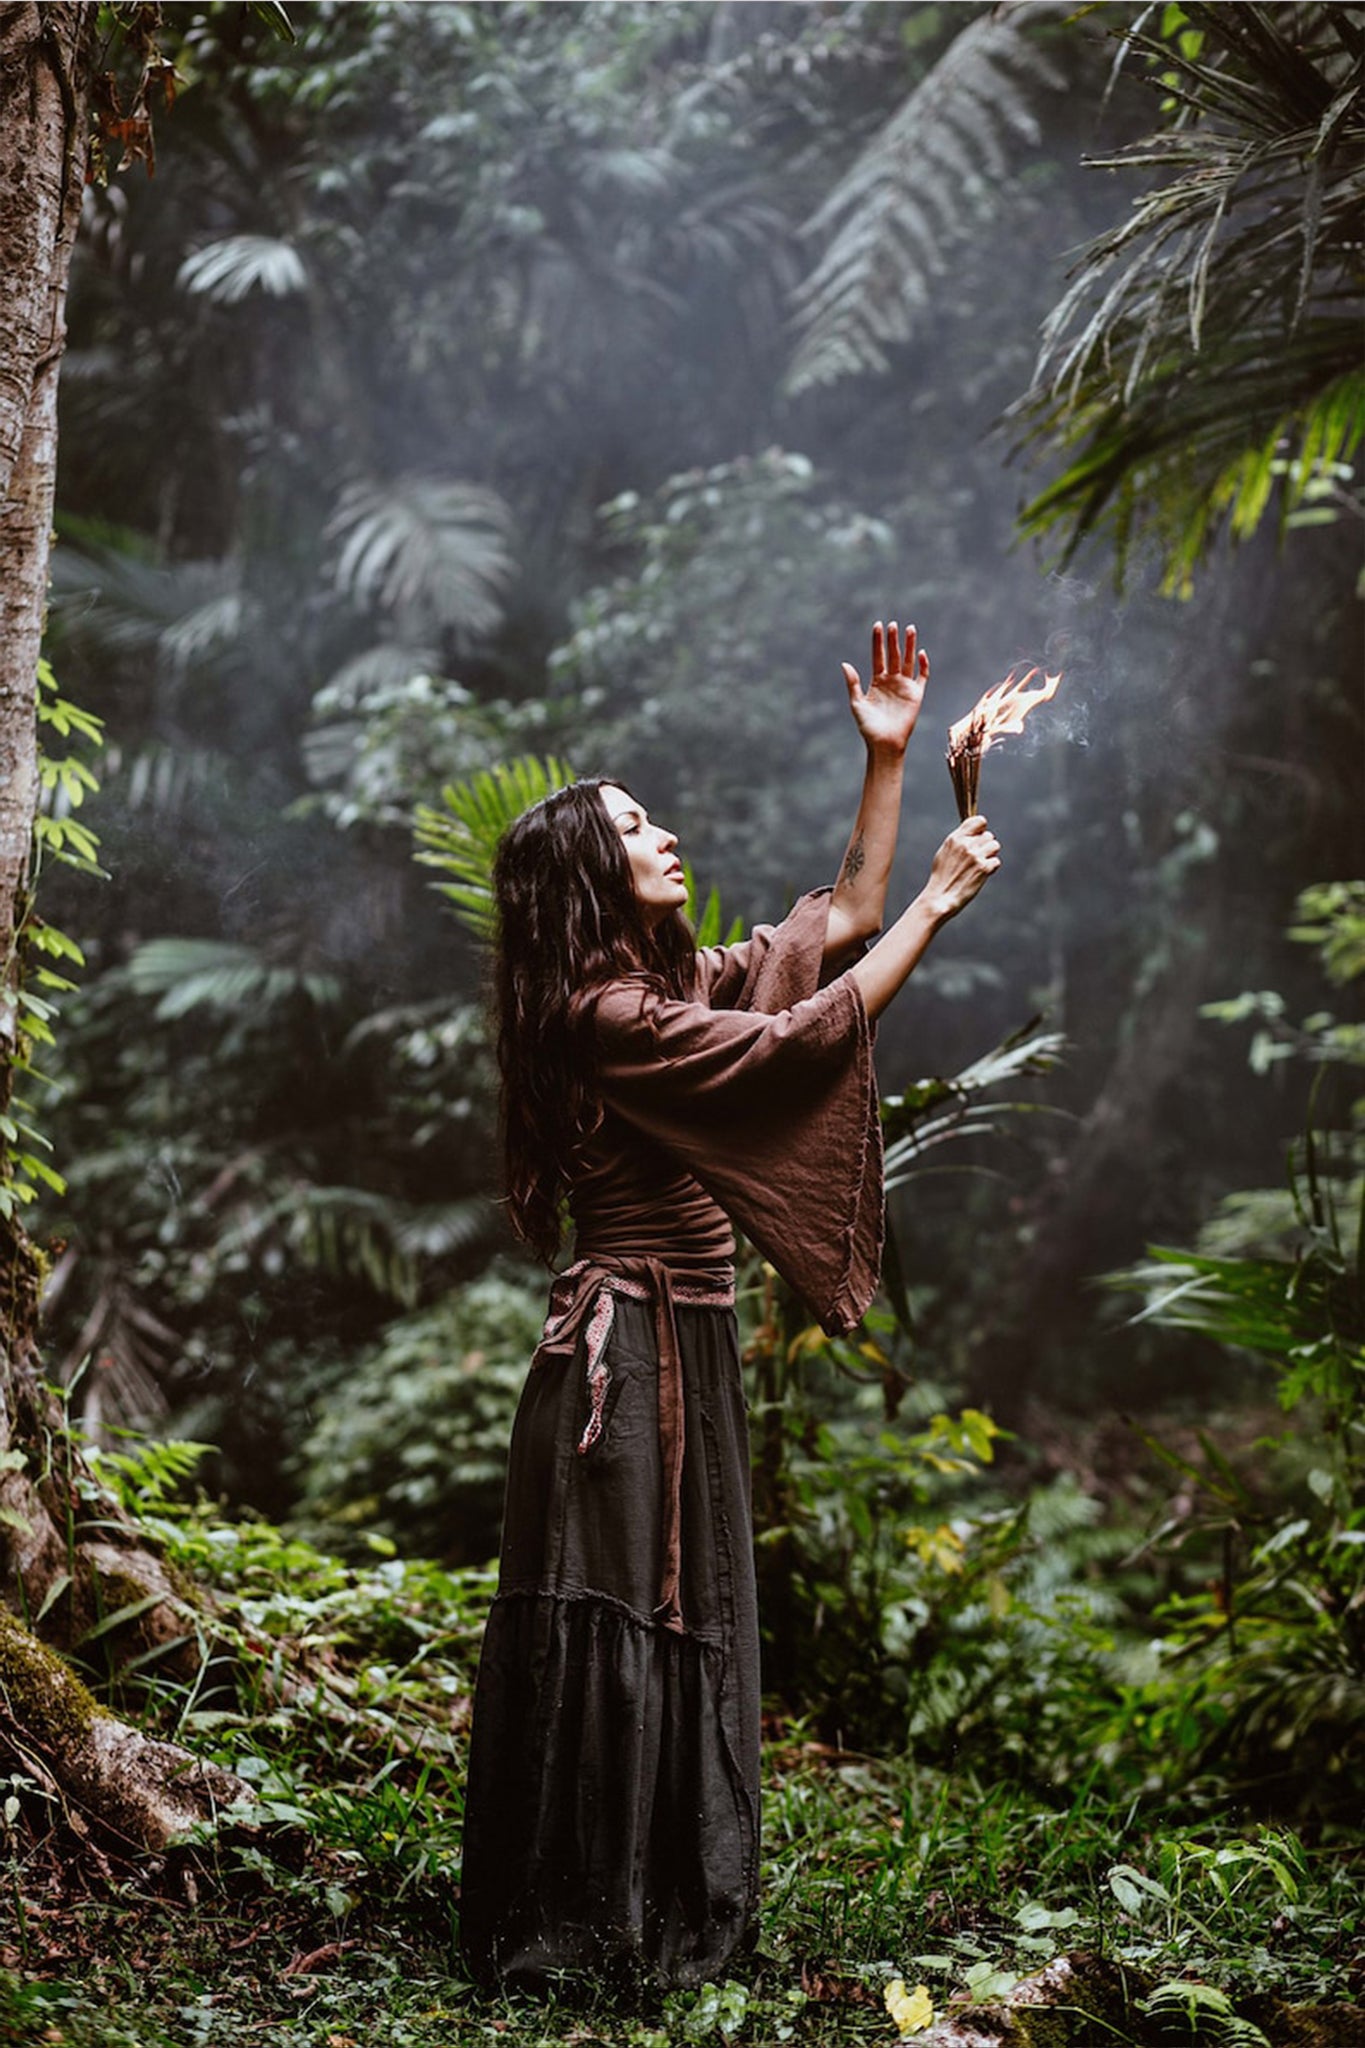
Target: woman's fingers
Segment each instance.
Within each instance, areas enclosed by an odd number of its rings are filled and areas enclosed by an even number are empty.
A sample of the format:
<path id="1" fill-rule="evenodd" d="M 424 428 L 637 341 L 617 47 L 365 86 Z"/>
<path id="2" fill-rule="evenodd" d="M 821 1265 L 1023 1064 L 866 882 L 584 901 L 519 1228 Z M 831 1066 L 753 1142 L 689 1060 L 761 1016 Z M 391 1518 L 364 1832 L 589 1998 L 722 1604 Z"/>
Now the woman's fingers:
<path id="1" fill-rule="evenodd" d="M 873 678 L 889 673 L 899 673 L 927 680 L 929 668 L 927 655 L 917 649 L 917 630 L 913 624 L 906 625 L 903 646 L 898 621 L 892 620 L 888 624 L 878 620 L 872 630 L 871 664 Z"/>
<path id="2" fill-rule="evenodd" d="M 927 682 L 930 672 L 929 655 L 918 647 L 917 631 L 913 623 L 905 628 L 903 645 L 899 625 L 895 620 L 884 622 L 879 620 L 873 626 L 871 636 L 871 674 L 868 689 L 873 691 L 879 683 L 898 678 L 922 686 Z M 853 703 L 863 692 L 859 673 L 849 662 L 840 664 Z"/>
<path id="3" fill-rule="evenodd" d="M 940 887 L 950 915 L 970 901 L 1002 864 L 1000 843 L 982 815 L 974 814 L 959 825 L 944 842 L 934 864 Z"/>
<path id="4" fill-rule="evenodd" d="M 967 849 L 976 862 L 990 867 L 991 871 L 1000 865 L 1000 841 L 990 829 L 984 816 L 977 814 L 965 821 L 959 830 Z"/>

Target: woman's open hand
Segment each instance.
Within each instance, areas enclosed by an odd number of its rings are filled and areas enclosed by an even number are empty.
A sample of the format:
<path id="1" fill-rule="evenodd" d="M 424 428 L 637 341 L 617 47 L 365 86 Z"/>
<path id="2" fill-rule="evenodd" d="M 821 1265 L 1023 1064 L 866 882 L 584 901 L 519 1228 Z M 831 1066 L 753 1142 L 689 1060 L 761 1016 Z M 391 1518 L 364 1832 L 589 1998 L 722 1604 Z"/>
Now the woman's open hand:
<path id="1" fill-rule="evenodd" d="M 923 895 L 932 914 L 944 921 L 954 916 L 971 901 L 1001 864 L 999 841 L 991 831 L 984 816 L 977 814 L 966 819 L 945 839 L 935 856 Z"/>
<path id="2" fill-rule="evenodd" d="M 918 649 L 915 626 L 907 627 L 903 646 L 896 621 L 886 627 L 879 620 L 872 630 L 871 680 L 865 693 L 856 667 L 842 663 L 853 718 L 870 752 L 903 755 L 918 717 L 929 673 L 928 655 Z"/>

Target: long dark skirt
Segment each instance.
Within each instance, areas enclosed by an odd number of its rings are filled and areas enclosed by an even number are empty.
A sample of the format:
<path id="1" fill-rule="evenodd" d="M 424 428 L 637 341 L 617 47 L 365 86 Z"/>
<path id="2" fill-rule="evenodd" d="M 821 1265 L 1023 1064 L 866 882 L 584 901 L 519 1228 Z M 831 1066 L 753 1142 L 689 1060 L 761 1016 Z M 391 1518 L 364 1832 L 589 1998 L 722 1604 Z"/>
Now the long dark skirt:
<path id="1" fill-rule="evenodd" d="M 664 1516 L 658 1425 L 658 1364 L 653 1305 L 620 1299 L 604 1356 L 610 1372 L 600 1435 L 580 1452 L 590 1404 L 582 1338 L 573 1357 L 545 1357 L 528 1376 L 511 1444 L 499 1591 L 487 1628 L 475 1698 L 462 1883 L 462 1939 L 478 1976 L 535 1984 L 557 1971 L 640 1972 L 666 1984 L 691 1985 L 718 1973 L 746 1936 L 756 1903 L 759 1793 L 759 1668 L 746 1423 L 733 1310 L 678 1305 L 676 1317 L 684 1380 L 685 1444 L 682 1509 L 681 1634 L 651 1618 L 659 1599 Z"/>

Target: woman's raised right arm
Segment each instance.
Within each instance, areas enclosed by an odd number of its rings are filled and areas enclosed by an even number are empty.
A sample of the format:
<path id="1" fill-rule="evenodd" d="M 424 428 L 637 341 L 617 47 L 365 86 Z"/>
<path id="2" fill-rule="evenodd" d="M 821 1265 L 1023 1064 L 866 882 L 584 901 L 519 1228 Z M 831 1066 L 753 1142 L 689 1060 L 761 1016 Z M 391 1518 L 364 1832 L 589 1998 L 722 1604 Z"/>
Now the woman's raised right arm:
<path id="1" fill-rule="evenodd" d="M 952 832 L 938 850 L 925 886 L 889 930 L 846 973 L 858 988 L 869 1017 L 878 1018 L 912 973 L 938 930 L 970 902 L 1000 865 L 1000 846 L 983 816 L 971 816 Z"/>

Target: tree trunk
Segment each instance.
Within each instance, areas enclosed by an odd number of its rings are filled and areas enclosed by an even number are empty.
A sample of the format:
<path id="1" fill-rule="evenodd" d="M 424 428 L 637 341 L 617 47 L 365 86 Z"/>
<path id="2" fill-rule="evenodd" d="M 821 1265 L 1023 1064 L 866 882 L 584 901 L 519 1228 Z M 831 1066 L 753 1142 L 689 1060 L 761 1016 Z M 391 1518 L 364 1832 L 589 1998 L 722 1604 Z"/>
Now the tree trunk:
<path id="1" fill-rule="evenodd" d="M 0 937 L 7 966 L 2 1028 L 11 1054 L 16 1036 L 13 991 L 15 928 L 26 885 L 37 782 L 34 688 L 43 620 L 55 476 L 57 379 L 63 341 L 66 280 L 82 199 L 95 7 L 76 5 L 11 5 L 0 8 L 0 271 L 7 280 L 7 296 L 0 304 Z"/>
<path id="2" fill-rule="evenodd" d="M 166 1745 L 153 1743 L 103 1712 L 47 1643 L 69 1650 L 114 1613 L 141 1608 L 122 1631 L 103 1630 L 100 1644 L 121 1651 L 199 1652 L 194 1589 L 179 1586 L 136 1528 L 101 1491 L 67 1434 L 60 1409 L 41 1383 L 36 1335 L 43 1262 L 13 1211 L 0 1217 L 0 1597 L 25 1625 L 0 1610 L 0 1737 L 13 1751 L 40 1758 L 69 1801 L 91 1813 L 122 1839 L 160 1847 L 170 1831 L 245 1788 Z M 97 5 L 0 5 L 0 268 L 8 288 L 0 306 L 0 963 L 0 1109 L 10 1104 L 15 1060 L 24 1052 L 18 1006 L 39 773 L 34 686 L 44 619 L 56 471 L 57 397 L 67 279 L 83 197 Z"/>

